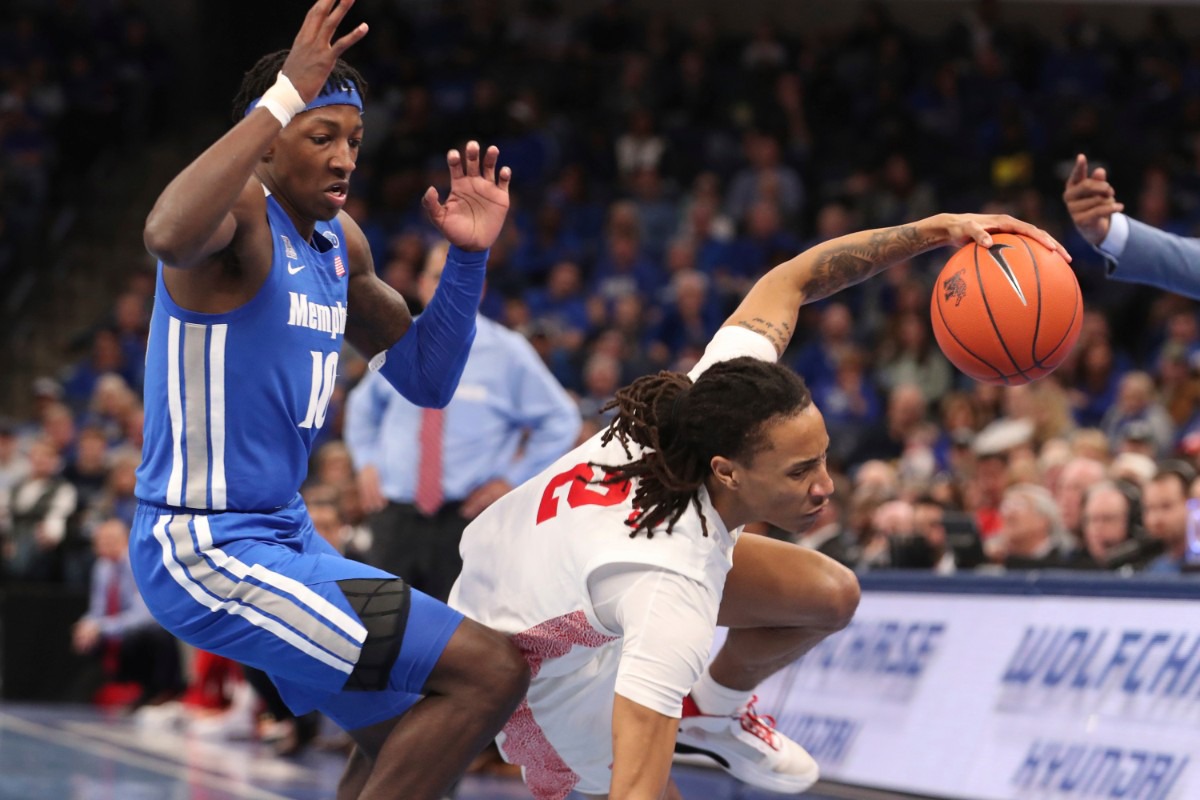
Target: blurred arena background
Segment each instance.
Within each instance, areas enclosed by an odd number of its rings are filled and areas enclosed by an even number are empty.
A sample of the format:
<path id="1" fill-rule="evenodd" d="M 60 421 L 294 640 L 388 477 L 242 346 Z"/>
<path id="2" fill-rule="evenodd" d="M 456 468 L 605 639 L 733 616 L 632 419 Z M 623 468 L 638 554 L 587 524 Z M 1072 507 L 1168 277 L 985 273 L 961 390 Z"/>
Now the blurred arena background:
<path id="1" fill-rule="evenodd" d="M 760 272 L 814 243 L 860 228 L 898 224 L 941 211 L 1007 212 L 1049 230 L 1072 252 L 1087 315 L 1075 353 L 1050 377 L 1027 387 L 1002 389 L 969 382 L 940 356 L 928 323 L 931 283 L 950 252 L 938 251 L 804 310 L 787 361 L 808 380 L 829 424 L 839 497 L 826 525 L 803 541 L 860 571 L 866 593 L 857 623 L 768 686 L 769 711 L 820 759 L 836 796 L 871 796 L 870 790 L 940 798 L 1199 797 L 1200 639 L 1197 580 L 1186 554 L 1200 453 L 1200 318 L 1195 300 L 1105 278 L 1104 260 L 1074 230 L 1059 198 L 1077 152 L 1105 167 L 1130 216 L 1177 234 L 1200 236 L 1200 2 L 768 2 L 764 0 L 450 1 L 360 0 L 350 16 L 372 30 L 348 55 L 370 83 L 364 150 L 348 209 L 368 234 L 379 272 L 419 310 L 415 279 L 434 240 L 417 202 L 425 186 L 443 181 L 444 148 L 473 138 L 498 145 L 515 174 L 509 226 L 492 252 L 484 314 L 525 335 L 582 410 L 585 437 L 606 423 L 599 410 L 617 387 L 650 370 L 686 368 Z M 239 677 L 183 652 L 181 683 L 143 697 L 146 681 L 116 680 L 113 663 L 78 653 L 72 639 L 88 604 L 101 526 L 133 515 L 132 474 L 140 453 L 140 369 L 155 268 L 140 241 L 148 206 L 169 179 L 224 128 L 241 74 L 264 52 L 287 45 L 307 2 L 255 0 L 8 0 L 0 20 L 0 534 L 5 544 L 0 609 L 0 798 L 99 797 L 119 784 L 156 797 L 317 797 L 331 779 L 264 766 L 274 755 L 339 745 L 321 720 L 293 751 L 297 730 L 258 723 L 261 704 Z M 309 482 L 331 487 L 339 538 L 350 555 L 360 554 L 366 522 L 342 436 L 345 398 L 366 367 L 348 352 Z M 183 765 L 210 777 L 193 784 L 145 731 L 180 733 L 202 716 L 197 736 L 253 754 L 236 776 L 220 754 Z M 511 777 L 472 777 L 463 797 L 524 797 Z M 700 775 L 688 797 L 758 797 Z M 109 783 L 70 778 L 84 754 L 114 768 Z M 49 769 L 33 765 L 47 740 L 66 748 Z M 1116 491 L 1109 505 L 1084 490 L 1105 480 Z M 39 541 L 35 567 L 19 556 L 21 541 Z M 167 776 L 162 785 L 121 771 Z"/>

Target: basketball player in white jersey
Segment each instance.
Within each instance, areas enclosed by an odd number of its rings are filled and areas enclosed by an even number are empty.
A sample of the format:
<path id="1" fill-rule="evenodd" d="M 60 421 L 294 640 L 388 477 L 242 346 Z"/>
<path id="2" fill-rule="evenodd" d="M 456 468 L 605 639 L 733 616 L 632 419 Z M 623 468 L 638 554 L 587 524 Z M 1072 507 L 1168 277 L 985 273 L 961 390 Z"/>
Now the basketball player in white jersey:
<path id="1" fill-rule="evenodd" d="M 1069 257 L 1047 233 L 1011 217 L 942 214 L 912 224 L 852 234 L 818 245 L 765 274 L 715 336 L 690 374 L 664 372 L 639 379 L 616 394 L 617 415 L 611 426 L 490 507 L 467 528 L 462 541 L 463 568 L 449 605 L 495 629 L 511 634 L 534 674 L 526 697 L 496 740 L 506 760 L 519 764 L 536 800 L 563 800 L 571 791 L 613 799 L 679 797 L 668 777 L 675 748 L 708 755 L 741 780 L 778 792 L 800 793 L 818 778 L 817 764 L 753 708 L 754 687 L 850 621 L 860 597 L 855 575 L 823 555 L 777 540 L 741 532 L 746 523 L 764 521 L 796 533 L 810 529 L 834 490 L 825 462 L 830 437 L 801 377 L 775 362 L 791 339 L 799 307 L 936 247 L 974 242 L 990 247 L 990 232 L 1008 231 L 1029 235 Z M 724 646 L 705 668 L 717 624 L 730 628 Z"/>

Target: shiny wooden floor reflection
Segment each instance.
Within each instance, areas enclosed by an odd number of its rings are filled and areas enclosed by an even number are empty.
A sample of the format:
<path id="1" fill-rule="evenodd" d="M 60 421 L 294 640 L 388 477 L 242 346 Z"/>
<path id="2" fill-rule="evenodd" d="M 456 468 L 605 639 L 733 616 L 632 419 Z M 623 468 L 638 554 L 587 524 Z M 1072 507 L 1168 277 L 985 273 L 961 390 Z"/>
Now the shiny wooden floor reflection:
<path id="1" fill-rule="evenodd" d="M 293 758 L 279 758 L 255 742 L 209 742 L 175 731 L 139 726 L 132 718 L 102 713 L 90 707 L 0 704 L 0 800 L 332 800 L 343 762 L 342 755 L 313 749 Z M 717 770 L 677 766 L 673 773 L 687 800 L 770 800 L 782 797 L 745 787 Z M 505 800 L 530 797 L 519 780 L 468 776 L 459 787 L 456 800 Z M 809 793 L 805 800 L 829 800 L 823 796 Z"/>

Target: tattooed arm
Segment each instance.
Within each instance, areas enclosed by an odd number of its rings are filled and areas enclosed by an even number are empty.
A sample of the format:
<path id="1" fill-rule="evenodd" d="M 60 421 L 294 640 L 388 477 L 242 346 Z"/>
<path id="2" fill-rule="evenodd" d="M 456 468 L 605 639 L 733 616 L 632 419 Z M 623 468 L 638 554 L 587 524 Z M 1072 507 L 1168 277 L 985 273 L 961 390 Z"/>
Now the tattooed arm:
<path id="1" fill-rule="evenodd" d="M 919 254 L 945 245 L 960 246 L 974 240 L 986 248 L 992 244 L 989 232 L 1012 232 L 1031 236 L 1070 259 L 1064 248 L 1045 232 L 1029 224 L 1005 215 L 940 214 L 920 221 L 895 227 L 858 232 L 822 243 L 775 267 L 758 280 L 725 325 L 743 327 L 767 337 L 782 355 L 792 337 L 800 305 L 826 297 Z"/>

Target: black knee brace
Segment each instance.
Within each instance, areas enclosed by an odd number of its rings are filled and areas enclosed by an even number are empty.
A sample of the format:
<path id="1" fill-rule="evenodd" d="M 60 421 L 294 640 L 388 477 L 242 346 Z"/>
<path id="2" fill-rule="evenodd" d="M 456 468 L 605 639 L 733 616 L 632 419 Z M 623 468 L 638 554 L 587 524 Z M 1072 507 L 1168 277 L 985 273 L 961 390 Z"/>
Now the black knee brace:
<path id="1" fill-rule="evenodd" d="M 344 595 L 368 632 L 357 663 L 343 689 L 354 691 L 379 691 L 387 688 L 392 668 L 399 654 L 408 618 L 410 605 L 410 587 L 399 579 L 348 579 L 337 582 Z"/>

